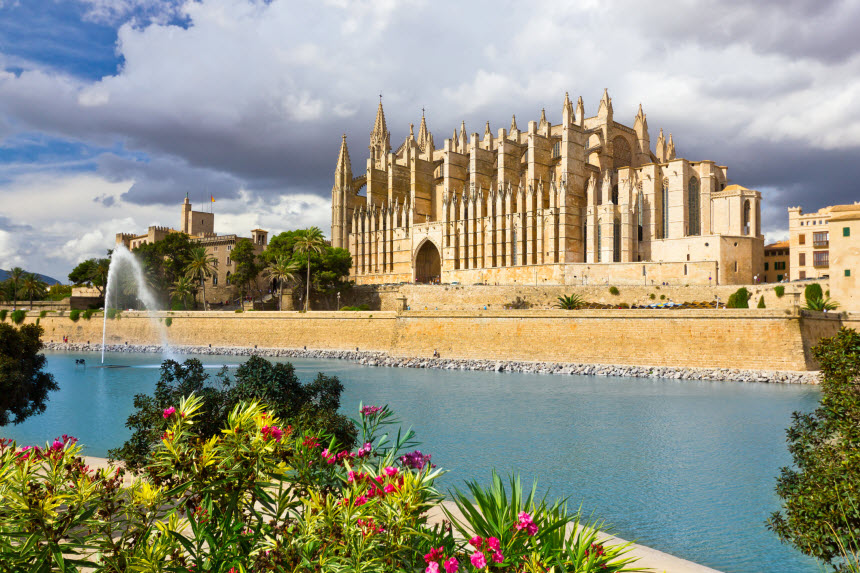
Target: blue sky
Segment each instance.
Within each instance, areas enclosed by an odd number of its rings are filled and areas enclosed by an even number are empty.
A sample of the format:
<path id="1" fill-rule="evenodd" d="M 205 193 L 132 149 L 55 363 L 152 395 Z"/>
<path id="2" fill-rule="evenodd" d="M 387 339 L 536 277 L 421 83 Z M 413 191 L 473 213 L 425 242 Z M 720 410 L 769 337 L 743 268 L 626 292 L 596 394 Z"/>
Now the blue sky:
<path id="1" fill-rule="evenodd" d="M 341 134 L 347 133 L 353 165 L 362 165 L 380 91 L 396 147 L 426 107 L 428 124 L 438 144 L 465 120 L 469 132 L 507 126 L 514 112 L 523 125 L 546 108 L 549 121 L 559 122 L 564 91 L 584 97 L 587 115 L 594 114 L 604 86 L 610 90 L 617 120 L 630 124 L 641 102 L 654 140 L 660 127 L 673 134 L 678 154 L 691 160 L 710 159 L 728 166 L 732 181 L 763 192 L 763 228 L 769 240 L 782 239 L 787 229 L 786 206 L 801 205 L 807 212 L 828 204 L 860 200 L 856 182 L 860 174 L 860 44 L 853 38 L 860 21 L 860 3 L 842 0 L 682 1 L 647 5 L 631 0 L 575 2 L 433 2 L 423 0 L 0 0 L 0 269 L 19 264 L 63 279 L 78 260 L 104 253 L 118 232 L 139 231 L 152 224 L 177 226 L 180 199 L 216 195 L 217 231 L 246 234 L 254 226 L 278 231 L 313 224 L 328 230 L 331 180 Z"/>

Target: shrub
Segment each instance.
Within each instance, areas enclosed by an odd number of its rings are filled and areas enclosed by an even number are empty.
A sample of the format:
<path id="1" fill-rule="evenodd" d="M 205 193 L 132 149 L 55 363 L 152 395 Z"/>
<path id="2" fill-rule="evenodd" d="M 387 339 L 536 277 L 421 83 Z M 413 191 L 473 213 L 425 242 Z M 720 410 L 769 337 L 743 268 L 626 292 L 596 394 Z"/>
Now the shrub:
<path id="1" fill-rule="evenodd" d="M 820 284 L 816 283 L 813 283 L 806 286 L 804 290 L 804 298 L 806 299 L 807 303 L 811 300 L 823 299 L 824 295 Z"/>
<path id="2" fill-rule="evenodd" d="M 803 310 L 820 311 L 824 311 L 835 310 L 839 307 L 838 303 L 828 298 L 816 298 L 814 299 L 807 299 L 807 304 L 803 307 Z"/>
<path id="3" fill-rule="evenodd" d="M 111 459 L 122 460 L 129 467 L 141 467 L 150 451 L 160 441 L 163 410 L 178 402 L 181 397 L 195 393 L 202 401 L 196 429 L 204 439 L 214 436 L 226 422 L 229 414 L 240 402 L 254 400 L 264 401 L 274 405 L 272 413 L 286 422 L 309 430 L 324 431 L 332 435 L 342 446 L 351 447 L 355 438 L 355 428 L 351 421 L 337 412 L 343 387 L 337 377 L 328 377 L 321 373 L 309 384 L 301 384 L 291 363 L 274 364 L 256 356 L 252 356 L 236 370 L 235 380 L 231 380 L 224 369 L 212 381 L 199 360 L 190 359 L 181 364 L 171 360 L 164 361 L 154 395 L 139 394 L 134 397 L 135 412 L 129 416 L 126 425 L 134 433 L 122 447 L 109 451 Z"/>
<path id="4" fill-rule="evenodd" d="M 46 310 L 42 310 L 39 315 L 39 318 L 43 318 L 46 317 L 48 311 Z"/>
<path id="5" fill-rule="evenodd" d="M 93 315 L 96 311 L 93 309 L 88 309 L 84 311 L 83 311 L 82 315 L 85 320 L 90 320 Z"/>
<path id="6" fill-rule="evenodd" d="M 8 312 L 8 310 L 7 309 L 3 309 L 1 310 L 0 311 L 0 322 L 6 321 L 5 320 L 7 316 Z"/>
<path id="7" fill-rule="evenodd" d="M 615 286 L 611 286 L 609 289 L 610 294 L 618 296 L 620 293 L 619 289 Z"/>
<path id="8" fill-rule="evenodd" d="M 19 448 L 7 439 L 0 443 L 0 496 L 5 502 L 0 517 L 0 551 L 9 570 L 71 570 L 72 563 L 100 573 L 123 570 L 204 570 L 223 573 L 230 571 L 432 571 L 453 570 L 455 563 L 465 572 L 478 554 L 500 572 L 525 565 L 527 571 L 545 571 L 559 565 L 570 571 L 638 571 L 627 564 L 628 545 L 614 546 L 598 541 L 598 532 L 590 527 L 579 529 L 580 513 L 569 512 L 564 502 L 550 503 L 522 493 L 518 478 L 511 478 L 510 498 L 496 475 L 487 491 L 470 482 L 468 488 L 481 494 L 474 504 L 461 495 L 456 498 L 466 517 L 455 526 L 476 536 L 467 541 L 447 527 L 427 525 L 427 512 L 443 509 L 436 483 L 444 473 L 430 463 L 431 456 L 415 449 L 414 432 L 388 431 L 399 424 L 386 407 L 362 407 L 358 418 L 361 448 L 341 448 L 332 436 L 291 427 L 260 403 L 241 402 L 227 415 L 225 424 L 207 441 L 198 432 L 205 400 L 196 395 L 181 399 L 158 414 L 160 439 L 145 461 L 145 470 L 124 484 L 122 469 L 87 470 L 81 458 L 82 448 L 67 435 L 42 448 Z"/>
<path id="9" fill-rule="evenodd" d="M 656 295 L 655 293 L 651 293 L 649 296 L 649 297 L 651 300 L 655 300 L 656 299 Z"/>
<path id="10" fill-rule="evenodd" d="M 49 390 L 53 391 L 58 389 L 52 375 L 43 371 L 47 361 L 45 355 L 39 353 L 43 347 L 41 340 L 43 329 L 37 325 L 23 325 L 19 329 L 5 323 L 0 323 L 0 390 L 0 427 L 13 423 L 18 424 L 31 416 L 44 412 Z M 5 476 L 0 481 L 0 485 L 7 478 L 0 462 L 0 475 Z M 0 507 L 5 506 L 7 498 L 0 494 Z M 3 555 L 2 548 L 4 542 L 0 538 L 0 555 Z M 0 531 L 4 531 L 2 538 L 8 535 L 0 523 Z M 0 521 L 4 511 L 0 510 Z"/>
<path id="11" fill-rule="evenodd" d="M 118 313 L 117 309 L 113 308 L 110 308 L 105 311 L 107 319 L 114 319 L 116 318 Z"/>
<path id="12" fill-rule="evenodd" d="M 580 308 L 587 303 L 577 294 L 573 294 L 569 295 L 558 296 L 558 301 L 553 307 L 568 310 L 575 310 Z"/>
<path id="13" fill-rule="evenodd" d="M 77 309 L 72 309 L 69 314 L 69 318 L 74 322 L 77 322 L 80 316 L 81 312 L 81 311 Z"/>
<path id="14" fill-rule="evenodd" d="M 660 300 L 665 300 L 666 298 L 665 294 L 661 294 L 660 296 Z"/>
<path id="15" fill-rule="evenodd" d="M 26 316 L 27 311 L 19 309 L 12 312 L 11 315 L 11 320 L 14 324 L 18 325 L 22 324 Z"/>
<path id="16" fill-rule="evenodd" d="M 235 313 L 242 313 L 244 312 L 243 309 L 240 308 L 235 310 Z"/>
<path id="17" fill-rule="evenodd" d="M 517 295 L 515 300 L 510 302 L 505 305 L 505 308 L 510 309 L 517 309 L 517 310 L 530 308 L 531 304 L 526 300 Z"/>
<path id="18" fill-rule="evenodd" d="M 766 308 L 764 299 L 763 295 L 761 295 L 758 302 L 757 307 L 762 309 Z"/>
<path id="19" fill-rule="evenodd" d="M 41 324 L 40 323 L 41 318 L 37 317 L 35 321 L 35 323 L 37 326 Z"/>
<path id="20" fill-rule="evenodd" d="M 779 285 L 775 287 L 774 288 L 775 293 L 778 298 L 782 298 L 784 296 L 785 292 L 785 287 L 781 285 Z"/>
<path id="21" fill-rule="evenodd" d="M 735 293 L 731 294 L 728 301 L 727 300 L 726 308 L 749 308 L 748 302 L 752 295 L 745 287 L 740 287 Z"/>
<path id="22" fill-rule="evenodd" d="M 164 321 L 166 327 L 170 327 L 172 323 L 172 317 L 166 317 Z"/>
<path id="23" fill-rule="evenodd" d="M 822 339 L 813 349 L 813 355 L 819 362 L 822 375 L 820 405 L 813 413 L 794 412 L 787 437 L 794 465 L 782 468 L 775 490 L 782 501 L 782 509 L 771 516 L 767 524 L 781 539 L 807 554 L 828 562 L 839 570 L 838 562 L 845 552 L 856 555 L 860 548 L 860 490 L 856 487 L 860 480 L 860 433 L 856 422 L 860 417 L 860 393 L 857 388 L 860 377 L 860 335 L 855 330 L 843 328 L 834 337 Z"/>

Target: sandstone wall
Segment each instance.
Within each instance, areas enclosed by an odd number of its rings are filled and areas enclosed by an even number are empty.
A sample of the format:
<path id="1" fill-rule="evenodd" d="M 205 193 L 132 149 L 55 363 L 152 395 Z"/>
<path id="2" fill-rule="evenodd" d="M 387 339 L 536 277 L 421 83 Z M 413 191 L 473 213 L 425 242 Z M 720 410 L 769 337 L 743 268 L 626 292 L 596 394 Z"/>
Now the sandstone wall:
<path id="1" fill-rule="evenodd" d="M 170 344 L 286 348 L 380 351 L 396 356 L 429 357 L 437 350 L 443 358 L 491 359 L 581 363 L 775 370 L 807 370 L 815 367 L 809 351 L 820 337 L 834 335 L 842 322 L 841 316 L 816 313 L 793 313 L 782 310 L 636 310 L 563 311 L 557 310 L 498 311 L 320 312 L 305 314 L 290 312 L 205 313 L 199 312 L 157 313 L 156 320 L 172 322 L 166 330 Z M 139 313 L 123 313 L 122 318 L 108 321 L 108 344 L 159 344 L 160 338 L 150 319 Z M 49 316 L 41 319 L 47 341 L 60 341 L 67 335 L 71 342 L 100 342 L 102 325 L 100 317 L 73 322 L 67 317 Z M 856 315 L 846 321 L 857 327 Z"/>
<path id="2" fill-rule="evenodd" d="M 618 285 L 619 295 L 609 294 L 610 284 L 581 286 L 443 285 L 400 285 L 358 286 L 345 293 L 341 305 L 354 305 L 367 304 L 373 309 L 396 310 L 396 299 L 403 296 L 412 310 L 482 310 L 486 304 L 488 310 L 500 310 L 518 298 L 525 300 L 532 309 L 551 309 L 559 296 L 577 294 L 587 301 L 605 304 L 648 304 L 672 301 L 677 303 L 703 301 L 714 301 L 717 294 L 723 304 L 739 286 L 666 285 Z M 804 305 L 802 293 L 805 284 L 784 284 L 785 292 L 783 297 L 777 297 L 773 284 L 746 285 L 753 295 L 749 302 L 751 307 L 756 307 L 760 296 L 764 296 L 766 309 L 782 310 L 791 308 L 794 303 L 794 292 L 800 293 L 800 305 Z M 828 286 L 826 281 L 821 281 L 822 289 L 826 290 Z"/>

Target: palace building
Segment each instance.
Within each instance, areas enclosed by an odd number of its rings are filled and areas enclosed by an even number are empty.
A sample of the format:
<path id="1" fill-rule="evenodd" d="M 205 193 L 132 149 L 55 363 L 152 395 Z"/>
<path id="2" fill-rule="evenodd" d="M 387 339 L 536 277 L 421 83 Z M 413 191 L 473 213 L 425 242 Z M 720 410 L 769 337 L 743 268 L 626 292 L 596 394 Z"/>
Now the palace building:
<path id="1" fill-rule="evenodd" d="M 419 282 L 514 284 L 586 284 L 605 282 L 617 284 L 749 284 L 763 263 L 763 238 L 760 227 L 761 193 L 728 182 L 727 168 L 709 160 L 693 161 L 677 157 L 672 135 L 665 139 L 662 128 L 653 147 L 641 105 L 631 128 L 615 121 L 611 99 L 605 91 L 595 116 L 586 118 L 581 96 L 575 106 L 565 94 L 560 124 L 549 123 L 544 112 L 521 132 L 514 117 L 509 128 L 492 131 L 488 122 L 482 135 L 467 132 L 465 124 L 437 149 L 423 114 L 417 136 L 412 125 L 404 142 L 393 152 L 381 101 L 370 138 L 366 170 L 354 175 L 344 134 L 339 154 L 332 193 L 332 246 L 348 249 L 353 257 L 352 278 L 359 284 Z"/>

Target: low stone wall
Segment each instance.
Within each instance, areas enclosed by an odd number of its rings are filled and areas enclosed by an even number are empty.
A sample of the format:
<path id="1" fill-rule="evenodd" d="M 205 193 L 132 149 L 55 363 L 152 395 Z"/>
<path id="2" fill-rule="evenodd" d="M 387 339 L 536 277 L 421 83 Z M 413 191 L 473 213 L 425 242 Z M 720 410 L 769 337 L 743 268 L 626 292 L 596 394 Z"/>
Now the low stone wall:
<path id="1" fill-rule="evenodd" d="M 123 313 L 120 319 L 108 320 L 108 344 L 160 344 L 158 325 L 163 325 L 170 345 L 328 350 L 381 352 L 393 357 L 430 358 L 437 351 L 442 358 L 460 360 L 498 360 L 568 364 L 596 364 L 653 367 L 720 368 L 779 371 L 805 371 L 817 368 L 809 350 L 821 337 L 834 335 L 844 320 L 840 315 L 763 310 L 658 310 L 639 309 L 574 311 L 548 310 L 479 311 L 339 312 L 243 312 L 158 312 L 151 318 L 141 313 Z M 100 314 L 86 320 L 71 321 L 68 317 L 48 316 L 41 319 L 47 341 L 60 342 L 65 335 L 72 343 L 101 343 L 102 325 Z"/>
<path id="2" fill-rule="evenodd" d="M 717 295 L 723 304 L 740 286 L 666 285 L 617 285 L 619 295 L 614 295 L 609 292 L 611 284 L 570 286 L 452 285 L 406 285 L 388 285 L 358 286 L 345 293 L 341 301 L 342 305 L 357 305 L 366 304 L 372 309 L 397 310 L 397 298 L 404 297 L 411 310 L 484 310 L 501 310 L 518 299 L 525 301 L 533 309 L 551 309 L 557 302 L 558 296 L 575 294 L 587 301 L 608 304 L 643 305 L 668 302 L 713 302 Z M 777 297 L 774 284 L 746 285 L 753 295 L 749 302 L 751 307 L 755 307 L 760 297 L 764 297 L 766 310 L 783 310 L 793 307 L 795 299 L 794 293 L 798 293 L 802 305 L 802 294 L 805 284 L 784 284 L 784 296 Z M 824 291 L 828 288 L 826 281 L 820 281 Z"/>

